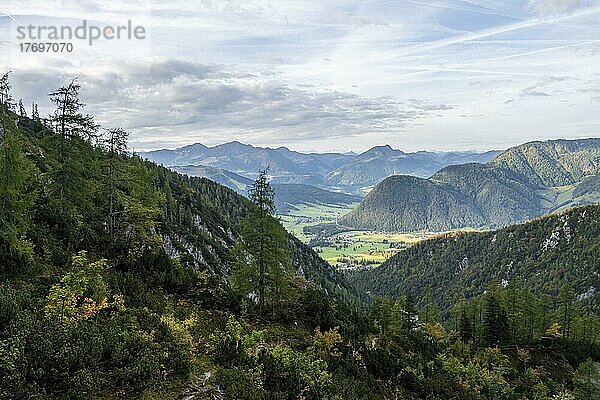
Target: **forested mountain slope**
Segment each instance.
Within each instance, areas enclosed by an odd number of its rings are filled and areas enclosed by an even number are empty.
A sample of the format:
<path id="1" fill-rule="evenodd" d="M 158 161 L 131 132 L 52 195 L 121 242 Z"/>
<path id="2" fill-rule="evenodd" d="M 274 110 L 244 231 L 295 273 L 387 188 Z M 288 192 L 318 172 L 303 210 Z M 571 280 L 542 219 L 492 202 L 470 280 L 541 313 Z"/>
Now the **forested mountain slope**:
<path id="1" fill-rule="evenodd" d="M 560 140 L 528 143 L 508 150 L 486 164 L 468 164 L 449 166 L 432 175 L 429 179 L 416 181 L 391 177 L 373 189 L 356 209 L 339 221 L 349 227 L 369 230 L 408 231 L 420 230 L 439 231 L 468 227 L 479 228 L 497 228 L 528 220 L 553 211 L 600 201 L 600 193 L 595 183 L 600 172 L 600 139 L 572 140 Z"/>
<path id="2" fill-rule="evenodd" d="M 375 228 L 386 231 L 393 231 L 400 227 L 406 227 L 406 231 L 424 229 L 433 231 L 438 229 L 447 230 L 454 226 L 480 226 L 485 223 L 485 219 L 472 201 L 465 200 L 461 193 L 444 183 L 415 177 L 398 175 L 387 178 L 367 195 L 354 211 L 340 219 L 340 223 L 354 228 L 367 230 Z M 433 226 L 429 221 L 437 221 Z"/>
<path id="3" fill-rule="evenodd" d="M 600 206 L 590 205 L 559 214 L 547 216 L 525 224 L 513 226 L 496 231 L 472 233 L 449 234 L 417 244 L 393 257 L 377 269 L 360 271 L 352 275 L 351 279 L 357 287 L 374 295 L 398 296 L 404 292 L 418 296 L 428 284 L 433 289 L 433 296 L 444 311 L 448 312 L 453 304 L 457 304 L 464 297 L 469 298 L 481 295 L 494 280 L 505 285 L 519 281 L 521 286 L 529 288 L 537 295 L 556 295 L 562 286 L 569 282 L 580 300 L 597 313 L 600 308 L 600 295 L 596 293 L 600 285 Z"/>
<path id="4" fill-rule="evenodd" d="M 360 202 L 361 197 L 354 195 L 338 192 L 333 192 L 310 185 L 297 183 L 288 183 L 284 184 L 272 184 L 275 191 L 275 201 L 278 214 L 282 215 L 286 214 L 295 209 L 300 205 L 305 204 L 348 205 Z M 254 181 L 250 179 L 231 172 L 213 167 L 201 165 L 191 165 L 170 168 L 185 175 L 196 177 L 204 177 L 216 182 L 229 188 L 244 196 L 248 196 L 248 191 Z"/>
<path id="5" fill-rule="evenodd" d="M 581 181 L 588 176 L 598 174 L 600 170 L 600 139 L 592 138 L 591 139 L 569 140 L 556 140 L 544 142 L 532 142 L 509 149 L 490 162 L 490 164 L 515 172 L 524 181 L 535 187 L 553 187 L 570 185 Z"/>
<path id="6" fill-rule="evenodd" d="M 97 256 L 103 256 L 105 252 L 125 252 L 136 246 L 151 246 L 159 255 L 162 247 L 169 256 L 178 258 L 184 267 L 192 267 L 196 270 L 207 270 L 220 280 L 226 277 L 232 257 L 231 248 L 235 241 L 239 222 L 247 214 L 250 204 L 246 198 L 208 179 L 184 176 L 150 162 L 120 154 L 112 160 L 106 152 L 91 146 L 86 141 L 75 139 L 68 145 L 68 168 L 71 172 L 63 200 L 58 199 L 52 178 L 55 170 L 60 174 L 60 142 L 39 123 L 21 118 L 19 122 L 24 141 L 24 150 L 29 156 L 31 186 L 29 189 L 36 199 L 30 210 L 34 217 L 30 225 L 36 236 L 32 239 L 35 250 L 50 249 L 48 253 L 33 255 L 65 263 L 68 255 L 80 250 L 97 251 Z M 293 246 L 295 259 L 305 261 L 295 267 L 308 279 L 314 279 L 326 292 L 352 302 L 357 299 L 343 277 L 324 264 L 310 248 L 300 245 L 290 234 L 290 242 Z M 109 206 L 110 186 L 106 176 L 106 168 L 112 163 L 118 177 L 114 183 L 113 195 L 119 200 L 115 205 L 115 230 L 122 232 L 123 238 L 115 249 L 106 246 L 109 241 L 106 224 Z M 68 208 L 65 214 L 53 212 L 56 206 Z M 42 243 L 53 243 L 43 247 Z"/>

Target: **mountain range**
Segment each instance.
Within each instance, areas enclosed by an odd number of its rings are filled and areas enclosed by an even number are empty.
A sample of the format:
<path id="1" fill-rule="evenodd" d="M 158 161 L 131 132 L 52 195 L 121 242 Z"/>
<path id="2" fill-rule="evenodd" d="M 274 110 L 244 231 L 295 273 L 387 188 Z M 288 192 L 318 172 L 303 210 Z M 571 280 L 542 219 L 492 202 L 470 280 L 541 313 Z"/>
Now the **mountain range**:
<path id="1" fill-rule="evenodd" d="M 340 223 L 355 229 L 391 231 L 445 231 L 464 227 L 481 228 L 498 228 L 571 207 L 600 201 L 600 139 L 583 139 L 579 140 L 557 140 L 528 143 L 509 149 L 485 164 L 475 163 L 448 166 L 435 173 L 429 179 L 406 176 L 391 176 L 377 185 L 353 211 L 340 219 Z"/>
<path id="2" fill-rule="evenodd" d="M 259 171 L 268 168 L 274 184 L 301 184 L 314 186 L 325 190 L 360 195 L 390 175 L 403 174 L 426 177 L 449 165 L 471 162 L 487 162 L 500 153 L 496 151 L 484 152 L 455 152 L 441 153 L 422 151 L 414 153 L 408 153 L 385 146 L 375 147 L 361 154 L 349 153 L 301 153 L 284 148 L 262 148 L 236 142 L 230 142 L 214 147 L 208 147 L 201 144 L 195 144 L 172 150 L 162 150 L 140 153 L 141 157 L 188 174 L 204 176 L 231 187 L 240 188 L 248 184 L 244 179 L 238 178 L 254 179 Z"/>

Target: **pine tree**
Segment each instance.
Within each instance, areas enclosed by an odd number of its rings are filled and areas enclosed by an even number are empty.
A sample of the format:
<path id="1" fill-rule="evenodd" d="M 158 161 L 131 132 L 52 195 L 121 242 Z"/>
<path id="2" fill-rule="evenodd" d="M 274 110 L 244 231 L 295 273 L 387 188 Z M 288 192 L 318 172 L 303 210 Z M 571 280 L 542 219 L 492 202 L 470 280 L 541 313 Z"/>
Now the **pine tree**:
<path id="1" fill-rule="evenodd" d="M 77 138 L 85 139 L 91 142 L 97 135 L 98 127 L 94 122 L 93 117 L 88 114 L 84 115 L 81 111 L 85 105 L 79 98 L 80 85 L 77 82 L 77 78 L 73 78 L 67 86 L 63 86 L 54 91 L 49 94 L 52 103 L 56 105 L 55 114 L 51 117 L 51 121 L 54 125 L 55 130 L 60 136 L 66 140 Z"/>
<path id="2" fill-rule="evenodd" d="M 575 293 L 569 283 L 567 283 L 562 286 L 560 290 L 558 299 L 559 305 L 558 312 L 561 324 L 563 328 L 563 336 L 568 340 L 571 330 L 572 322 L 574 314 L 575 302 Z"/>
<path id="3" fill-rule="evenodd" d="M 3 75 L 0 79 L 0 105 L 4 108 L 9 111 L 14 111 L 16 104 L 12 95 L 12 86 L 10 83 L 10 78 L 11 70 Z"/>
<path id="4" fill-rule="evenodd" d="M 509 330 L 507 317 L 504 309 L 500 303 L 494 288 L 491 289 L 487 296 L 485 305 L 483 326 L 484 330 L 483 334 L 486 345 L 491 346 L 495 346 L 504 343 L 508 335 Z"/>
<path id="5" fill-rule="evenodd" d="M 371 317 L 376 326 L 379 328 L 381 335 L 387 335 L 389 332 L 391 326 L 397 324 L 394 317 L 396 308 L 393 302 L 387 297 L 376 297 L 373 302 L 371 309 Z"/>
<path id="6" fill-rule="evenodd" d="M 116 215 L 115 211 L 116 193 L 115 184 L 117 179 L 116 162 L 119 156 L 126 152 L 129 133 L 120 128 L 115 128 L 107 131 L 107 135 L 104 141 L 109 159 L 108 171 L 109 185 L 109 203 L 108 224 L 109 234 L 112 240 L 114 239 L 115 233 L 115 227 L 116 223 L 115 219 Z"/>
<path id="7" fill-rule="evenodd" d="M 415 309 L 415 305 L 413 297 L 409 293 L 408 295 L 402 296 L 397 303 L 397 306 L 399 310 L 400 318 L 400 326 L 401 332 L 405 334 L 412 331 L 415 327 L 417 316 Z"/>
<path id="8" fill-rule="evenodd" d="M 39 113 L 38 106 L 35 102 L 32 102 L 32 119 L 35 121 L 39 121 L 40 119 Z"/>
<path id="9" fill-rule="evenodd" d="M 261 172 L 249 192 L 250 198 L 254 206 L 243 224 L 241 235 L 236 246 L 237 261 L 235 270 L 232 278 L 235 285 L 242 294 L 255 300 L 258 306 L 259 315 L 263 318 L 267 316 L 268 308 L 282 299 L 291 267 L 290 247 L 287 233 L 275 217 L 274 192 L 268 181 L 267 170 Z"/>
<path id="10" fill-rule="evenodd" d="M 14 122 L 10 117 L 10 113 L 14 111 L 15 105 L 14 100 L 12 94 L 12 87 L 10 83 L 10 76 L 11 72 L 9 71 L 3 75 L 0 79 L 0 119 L 1 117 L 0 126 L 1 131 L 0 134 L 0 141 L 7 133 L 7 132 L 11 127 L 8 126 L 9 123 L 13 124 Z"/>
<path id="11" fill-rule="evenodd" d="M 20 101 L 19 99 L 19 115 L 22 117 L 27 117 L 27 113 L 23 104 L 22 98 Z"/>
<path id="12" fill-rule="evenodd" d="M 22 139 L 11 115 L 7 113 L 0 113 L 1 124 L 7 128 L 0 146 L 0 255 L 0 270 L 7 267 L 13 267 L 24 262 L 31 257 L 33 249 L 31 244 L 25 237 L 31 218 L 31 211 L 36 195 L 30 187 L 34 180 L 34 166 L 23 154 L 23 146 Z"/>
<path id="13" fill-rule="evenodd" d="M 469 342 L 474 339 L 473 330 L 473 326 L 472 322 L 467 313 L 466 306 L 462 306 L 461 310 L 459 322 L 459 331 L 461 339 L 465 342 Z"/>

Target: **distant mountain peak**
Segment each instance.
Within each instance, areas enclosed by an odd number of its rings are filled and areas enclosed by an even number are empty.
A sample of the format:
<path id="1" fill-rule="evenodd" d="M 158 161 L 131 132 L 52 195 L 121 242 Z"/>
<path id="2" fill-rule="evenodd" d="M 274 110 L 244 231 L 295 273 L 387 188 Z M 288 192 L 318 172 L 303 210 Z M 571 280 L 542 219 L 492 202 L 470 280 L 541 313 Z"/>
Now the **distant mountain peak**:
<path id="1" fill-rule="evenodd" d="M 362 159 L 376 157 L 382 157 L 397 156 L 403 155 L 407 154 L 400 150 L 394 149 L 389 145 L 385 144 L 387 145 L 376 146 L 360 154 L 358 157 Z"/>
<path id="2" fill-rule="evenodd" d="M 393 148 L 388 144 L 385 145 L 375 146 L 363 153 L 363 154 L 373 152 L 387 152 L 385 153 L 394 152 L 403 152 L 401 151 Z"/>
<path id="3" fill-rule="evenodd" d="M 197 149 L 207 149 L 208 147 L 203 144 L 199 143 L 193 143 L 195 144 L 188 145 L 181 148 L 182 150 Z M 173 150 L 167 150 L 170 151 L 176 151 L 177 149 Z"/>
<path id="4" fill-rule="evenodd" d="M 233 141 L 228 142 L 218 145 L 217 145 L 212 148 L 225 148 L 230 147 L 249 148 L 256 148 L 250 144 L 246 144 L 235 140 Z"/>

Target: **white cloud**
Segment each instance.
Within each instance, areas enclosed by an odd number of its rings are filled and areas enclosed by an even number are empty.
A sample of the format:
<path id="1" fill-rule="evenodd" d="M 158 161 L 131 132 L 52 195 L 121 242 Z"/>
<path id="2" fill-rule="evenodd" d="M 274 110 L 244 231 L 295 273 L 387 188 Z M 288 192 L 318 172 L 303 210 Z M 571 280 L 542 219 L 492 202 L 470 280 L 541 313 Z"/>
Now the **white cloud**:
<path id="1" fill-rule="evenodd" d="M 349 93 L 322 89 L 310 86 L 299 87 L 270 74 L 252 74 L 229 71 L 223 66 L 201 64 L 193 62 L 168 59 L 145 63 L 120 61 L 95 66 L 93 71 L 82 70 L 78 77 L 82 85 L 81 97 L 88 104 L 87 110 L 96 116 L 99 122 L 107 126 L 118 125 L 132 130 L 132 143 L 137 150 L 183 144 L 198 140 L 212 145 L 230 139 L 250 141 L 263 144 L 286 143 L 296 140 L 300 141 L 355 137 L 367 133 L 401 132 L 409 122 L 434 112 L 440 112 L 452 108 L 444 104 L 431 104 L 423 100 L 413 99 L 405 103 L 389 98 L 370 99 Z M 14 74 L 15 91 L 19 97 L 34 93 L 39 97 L 66 81 L 73 66 L 66 69 L 64 65 L 59 69 L 47 66 L 46 71 L 20 70 Z M 41 109 L 49 113 L 48 103 L 44 102 Z"/>
<path id="2" fill-rule="evenodd" d="M 539 15 L 544 17 L 553 15 L 569 13 L 582 6 L 584 1 L 580 0 L 528 0 L 529 7 L 539 13 Z"/>

